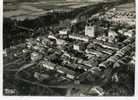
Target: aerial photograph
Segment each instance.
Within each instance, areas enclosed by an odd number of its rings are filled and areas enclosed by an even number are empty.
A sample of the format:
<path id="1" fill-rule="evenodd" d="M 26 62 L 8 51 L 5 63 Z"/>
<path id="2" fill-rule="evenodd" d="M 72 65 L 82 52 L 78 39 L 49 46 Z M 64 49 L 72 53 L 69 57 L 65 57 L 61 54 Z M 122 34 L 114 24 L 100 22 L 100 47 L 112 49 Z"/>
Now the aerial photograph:
<path id="1" fill-rule="evenodd" d="M 3 0 L 3 80 L 3 96 L 57 96 L 76 97 L 105 96 L 135 96 L 135 59 L 136 61 L 135 53 L 136 23 L 135 0 Z"/>

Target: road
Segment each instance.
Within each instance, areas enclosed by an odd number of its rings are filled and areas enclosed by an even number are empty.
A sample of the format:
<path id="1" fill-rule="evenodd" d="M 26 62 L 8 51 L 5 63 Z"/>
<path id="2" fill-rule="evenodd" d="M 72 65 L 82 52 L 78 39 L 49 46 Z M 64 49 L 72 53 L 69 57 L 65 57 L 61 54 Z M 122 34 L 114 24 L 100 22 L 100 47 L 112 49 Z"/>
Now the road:
<path id="1" fill-rule="evenodd" d="M 34 68 L 35 64 L 36 63 L 30 63 L 28 64 L 27 64 L 18 69 L 18 70 L 15 75 L 15 78 L 19 80 L 23 81 L 30 84 L 37 85 L 44 87 L 48 88 L 46 87 L 53 88 L 63 88 L 67 89 L 68 88 L 73 88 L 82 89 L 85 88 L 83 89 L 87 88 L 91 88 L 92 86 L 92 85 L 78 84 L 73 84 L 75 83 L 63 85 L 48 85 L 37 82 L 33 82 L 29 80 L 25 79 L 20 76 L 20 72 L 21 72 L 33 66 Z"/>

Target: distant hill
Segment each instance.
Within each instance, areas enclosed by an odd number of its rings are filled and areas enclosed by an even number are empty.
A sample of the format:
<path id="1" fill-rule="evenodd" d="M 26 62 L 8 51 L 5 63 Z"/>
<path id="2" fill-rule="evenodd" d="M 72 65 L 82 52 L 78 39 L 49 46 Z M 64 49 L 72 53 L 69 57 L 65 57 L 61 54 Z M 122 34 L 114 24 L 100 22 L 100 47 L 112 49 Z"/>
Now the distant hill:
<path id="1" fill-rule="evenodd" d="M 119 1 L 126 2 L 135 2 L 135 0 L 66 0 L 64 1 L 73 2 L 121 2 Z M 59 1 L 60 1 L 61 0 L 59 0 Z M 62 0 L 62 1 L 63 1 L 64 0 Z"/>
<path id="2" fill-rule="evenodd" d="M 64 1 L 73 2 L 103 2 L 105 0 L 66 0 Z"/>
<path id="3" fill-rule="evenodd" d="M 54 2 L 54 1 L 57 2 L 113 2 L 113 1 L 117 2 L 121 1 L 128 2 L 133 2 L 136 0 L 2 0 L 5 2 L 37 2 L 41 1 Z"/>

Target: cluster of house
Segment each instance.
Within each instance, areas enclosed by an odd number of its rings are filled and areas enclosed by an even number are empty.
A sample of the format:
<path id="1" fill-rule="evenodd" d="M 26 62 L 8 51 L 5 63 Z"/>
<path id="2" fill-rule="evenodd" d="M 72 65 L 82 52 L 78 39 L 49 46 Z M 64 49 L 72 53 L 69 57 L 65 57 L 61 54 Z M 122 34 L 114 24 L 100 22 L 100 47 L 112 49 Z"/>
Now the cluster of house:
<path id="1" fill-rule="evenodd" d="M 93 68 L 105 69 L 106 68 L 120 65 L 127 62 L 134 62 L 135 55 L 130 54 L 133 53 L 135 49 L 135 36 L 134 38 L 135 33 L 134 29 L 126 30 L 127 29 L 121 30 L 116 30 L 114 26 L 113 25 L 108 27 L 101 26 L 96 24 L 88 24 L 84 27 L 84 31 L 80 36 L 79 32 L 77 33 L 70 32 L 70 29 L 66 28 L 59 30 L 58 34 L 54 34 L 51 32 L 47 35 L 49 36 L 40 36 L 36 38 L 34 38 L 26 39 L 26 48 L 21 51 L 25 54 L 29 52 L 30 56 L 30 60 L 34 62 L 38 61 L 39 63 L 38 64 L 46 69 L 50 70 L 54 70 L 67 78 L 71 79 L 75 79 L 75 77 L 83 71 L 92 71 L 93 73 Z M 112 9 L 111 11 L 107 12 L 108 13 L 113 17 L 115 16 L 111 14 L 111 12 L 115 14 L 116 10 L 117 9 Z M 4 54 L 7 55 L 6 51 L 5 49 Z M 117 12 L 119 13 L 117 14 L 123 14 L 121 13 Z M 119 37 L 123 36 L 123 38 Z"/>
<path id="2" fill-rule="evenodd" d="M 125 4 L 123 8 L 123 4 L 122 6 L 118 6 L 114 8 L 113 8 L 108 11 L 103 15 L 98 18 L 106 18 L 104 19 L 108 20 L 112 22 L 124 24 L 135 25 L 135 17 L 136 17 L 135 13 L 135 9 L 133 9 L 134 7 L 133 8 L 128 6 L 125 7 Z"/>
<path id="3" fill-rule="evenodd" d="M 110 29 L 100 28 L 103 29 L 103 33 L 98 33 L 98 35 L 96 31 L 98 26 L 94 25 L 86 25 L 85 28 L 84 35 L 74 34 L 70 34 L 69 29 L 63 29 L 59 31 L 58 35 L 55 35 L 51 33 L 47 36 L 42 36 L 35 38 L 27 39 L 26 44 L 27 44 L 27 48 L 31 51 L 30 57 L 32 61 L 38 61 L 42 62 L 38 64 L 40 64 L 45 68 L 51 70 L 55 70 L 59 73 L 66 77 L 66 78 L 73 79 L 78 75 L 79 71 L 77 72 L 75 71 L 76 69 L 85 71 L 89 71 L 95 67 L 103 68 L 107 68 L 110 61 L 111 62 L 115 63 L 119 60 L 117 59 L 122 59 L 122 56 L 124 56 L 128 50 L 131 51 L 131 49 L 134 49 L 134 45 L 132 48 L 131 43 L 134 42 L 135 38 L 130 36 L 126 37 L 125 42 L 120 45 L 119 43 L 120 43 L 118 39 L 119 35 L 113 30 L 113 27 L 108 28 Z M 129 44 L 128 46 L 125 44 Z"/>

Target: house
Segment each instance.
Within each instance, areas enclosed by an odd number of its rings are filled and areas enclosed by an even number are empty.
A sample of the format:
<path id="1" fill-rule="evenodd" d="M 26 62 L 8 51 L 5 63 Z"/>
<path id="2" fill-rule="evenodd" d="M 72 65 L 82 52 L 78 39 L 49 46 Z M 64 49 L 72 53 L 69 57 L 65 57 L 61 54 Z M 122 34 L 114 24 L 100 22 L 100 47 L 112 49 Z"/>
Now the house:
<path id="1" fill-rule="evenodd" d="M 69 38 L 74 40 L 78 40 L 86 42 L 90 41 L 89 40 L 89 38 L 84 36 L 79 36 L 81 35 L 77 36 L 79 35 L 69 35 Z"/>
<path id="2" fill-rule="evenodd" d="M 58 40 L 57 39 L 54 35 L 50 34 L 48 37 L 48 39 L 54 40 Z"/>
<path id="3" fill-rule="evenodd" d="M 56 65 L 55 64 L 45 60 L 46 61 L 41 61 L 42 66 L 47 69 L 52 70 L 54 70 Z"/>
<path id="4" fill-rule="evenodd" d="M 117 38 L 116 38 L 118 35 L 116 32 L 111 29 L 110 29 L 108 33 L 108 42 L 113 43 L 117 42 Z"/>
<path id="5" fill-rule="evenodd" d="M 73 49 L 79 51 L 80 50 L 80 46 L 75 44 L 73 45 Z"/>
<path id="6" fill-rule="evenodd" d="M 47 79 L 49 79 L 50 76 L 47 74 L 43 74 L 36 72 L 34 74 L 34 78 L 38 79 L 36 80 L 42 80 L 40 81 Z"/>
<path id="7" fill-rule="evenodd" d="M 81 69 L 85 71 L 88 71 L 91 67 L 81 64 L 79 64 L 78 67 L 78 69 Z"/>
<path id="8" fill-rule="evenodd" d="M 104 48 L 115 50 L 119 50 L 118 45 L 114 44 L 113 46 L 113 43 L 107 42 L 106 42 L 99 40 L 94 39 L 93 42 L 94 44 L 98 44 L 102 46 Z"/>
<path id="9" fill-rule="evenodd" d="M 89 89 L 85 92 L 85 94 L 95 96 L 103 96 L 104 94 L 104 92 L 102 88 L 98 86 L 94 86 L 93 88 Z"/>
<path id="10" fill-rule="evenodd" d="M 134 36 L 134 34 L 133 30 L 128 30 L 130 31 L 124 32 L 124 34 L 125 36 L 132 37 Z"/>
<path id="11" fill-rule="evenodd" d="M 92 49 L 86 49 L 85 52 L 89 54 L 96 55 L 98 57 L 102 56 L 102 53 L 96 50 Z"/>
<path id="12" fill-rule="evenodd" d="M 100 36 L 95 39 L 100 40 L 105 42 L 109 39 L 104 35 L 102 36 Z"/>
<path id="13" fill-rule="evenodd" d="M 5 48 L 3 51 L 3 55 L 5 58 L 8 54 L 7 55 L 7 50 Z"/>
<path id="14" fill-rule="evenodd" d="M 99 64 L 99 68 L 101 69 L 105 69 L 113 65 L 114 62 L 107 60 Z"/>
<path id="15" fill-rule="evenodd" d="M 67 43 L 65 41 L 61 39 L 57 39 L 56 42 L 57 45 L 63 45 Z"/>
<path id="16" fill-rule="evenodd" d="M 86 24 L 85 29 L 85 35 L 91 37 L 95 37 L 95 26 L 87 26 Z"/>
<path id="17" fill-rule="evenodd" d="M 41 54 L 37 52 L 33 52 L 32 54 L 31 52 L 31 60 L 34 61 L 40 60 L 42 58 L 42 54 Z"/>
<path id="18" fill-rule="evenodd" d="M 68 34 L 68 30 L 66 29 L 61 30 L 59 31 L 59 35 L 67 35 Z"/>
<path id="19" fill-rule="evenodd" d="M 58 66 L 57 68 L 57 72 L 58 72 L 65 75 L 65 77 L 69 78 L 70 79 L 74 79 L 75 77 L 75 72 L 67 68 L 62 66 Z"/>
<path id="20" fill-rule="evenodd" d="M 126 39 L 122 42 L 124 45 L 127 45 L 135 41 L 135 38 L 131 37 L 130 37 Z"/>
<path id="21" fill-rule="evenodd" d="M 87 47 L 87 43 L 82 41 L 75 41 L 73 45 L 73 49 L 79 51 L 84 51 Z"/>

